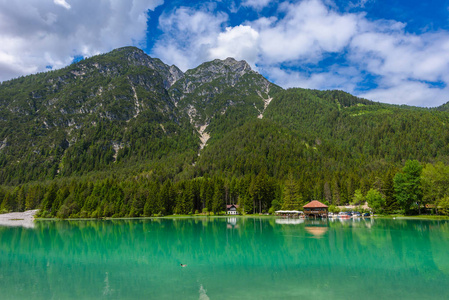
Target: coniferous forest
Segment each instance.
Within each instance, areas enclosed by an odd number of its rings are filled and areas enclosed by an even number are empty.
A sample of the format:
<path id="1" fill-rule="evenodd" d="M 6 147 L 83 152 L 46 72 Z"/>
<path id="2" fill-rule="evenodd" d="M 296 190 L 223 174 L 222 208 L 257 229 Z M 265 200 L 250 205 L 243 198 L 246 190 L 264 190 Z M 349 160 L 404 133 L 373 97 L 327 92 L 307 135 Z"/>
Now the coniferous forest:
<path id="1" fill-rule="evenodd" d="M 244 213 L 265 213 L 280 209 L 299 209 L 310 200 L 318 200 L 330 205 L 332 211 L 337 205 L 367 203 L 377 213 L 430 214 L 449 214 L 449 113 L 446 105 L 434 109 L 384 104 L 361 99 L 341 91 L 321 91 L 296 88 L 283 90 L 252 70 L 246 62 L 229 59 L 208 62 L 184 73 L 175 66 L 169 66 L 135 48 L 127 47 L 77 62 L 63 69 L 14 79 L 0 84 L 0 211 L 5 212 L 40 208 L 39 216 L 65 218 L 131 217 L 202 213 L 217 214 L 224 212 L 227 204 L 238 204 Z"/>

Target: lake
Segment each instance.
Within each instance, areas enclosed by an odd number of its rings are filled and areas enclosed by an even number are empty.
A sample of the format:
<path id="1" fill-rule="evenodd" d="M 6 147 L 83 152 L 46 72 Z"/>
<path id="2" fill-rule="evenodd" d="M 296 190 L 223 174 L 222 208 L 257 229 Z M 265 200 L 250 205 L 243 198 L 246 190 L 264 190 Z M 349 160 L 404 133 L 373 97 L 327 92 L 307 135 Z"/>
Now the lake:
<path id="1" fill-rule="evenodd" d="M 89 221 L 36 221 L 34 228 L 0 227 L 0 299 L 449 299 L 449 225 L 447 221 L 365 219 L 324 221 L 305 221 L 296 219 L 244 218 L 203 218 Z"/>

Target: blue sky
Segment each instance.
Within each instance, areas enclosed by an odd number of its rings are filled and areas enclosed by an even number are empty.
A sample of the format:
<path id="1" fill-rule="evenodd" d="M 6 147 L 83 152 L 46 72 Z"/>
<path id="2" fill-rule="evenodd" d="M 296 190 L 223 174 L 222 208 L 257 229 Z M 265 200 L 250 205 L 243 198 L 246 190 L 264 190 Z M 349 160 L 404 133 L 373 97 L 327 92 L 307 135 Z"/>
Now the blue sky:
<path id="1" fill-rule="evenodd" d="M 233 57 L 246 60 L 252 67 L 270 80 L 284 87 L 298 87 L 320 89 L 339 89 L 375 101 L 431 107 L 441 105 L 449 100 L 449 0 L 408 1 L 400 0 L 313 0 L 291 1 L 249 0 L 197 1 L 165 0 L 26 0 L 16 1 L 0 0 L 0 81 L 68 65 L 75 59 L 107 52 L 115 48 L 130 45 L 138 46 L 151 56 L 161 58 L 166 64 L 175 64 L 184 71 L 216 58 Z"/>

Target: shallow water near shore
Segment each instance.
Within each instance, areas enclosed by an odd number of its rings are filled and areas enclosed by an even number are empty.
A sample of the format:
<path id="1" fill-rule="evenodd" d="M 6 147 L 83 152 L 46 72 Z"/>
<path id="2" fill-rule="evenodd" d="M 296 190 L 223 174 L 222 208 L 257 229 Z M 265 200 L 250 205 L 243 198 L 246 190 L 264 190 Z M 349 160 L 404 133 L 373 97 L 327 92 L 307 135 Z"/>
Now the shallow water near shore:
<path id="1" fill-rule="evenodd" d="M 0 299 L 294 299 L 449 299 L 449 291 L 446 286 L 449 281 L 449 221 L 360 219 L 354 220 L 315 221 L 268 218 L 193 218 L 187 219 L 109 220 L 105 221 L 35 221 L 35 228 L 0 227 Z"/>

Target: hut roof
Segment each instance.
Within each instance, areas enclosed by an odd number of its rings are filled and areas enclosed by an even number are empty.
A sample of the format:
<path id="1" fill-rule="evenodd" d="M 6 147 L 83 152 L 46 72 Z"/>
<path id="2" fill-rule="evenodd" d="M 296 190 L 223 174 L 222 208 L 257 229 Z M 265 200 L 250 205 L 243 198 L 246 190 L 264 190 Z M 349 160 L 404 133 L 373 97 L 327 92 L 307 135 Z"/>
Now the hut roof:
<path id="1" fill-rule="evenodd" d="M 306 208 L 328 208 L 328 206 L 316 200 L 314 200 L 312 201 L 302 207 Z"/>
<path id="2" fill-rule="evenodd" d="M 229 205 L 226 205 L 227 209 L 229 209 L 233 207 L 237 208 L 240 206 L 238 205 L 233 204 Z"/>

